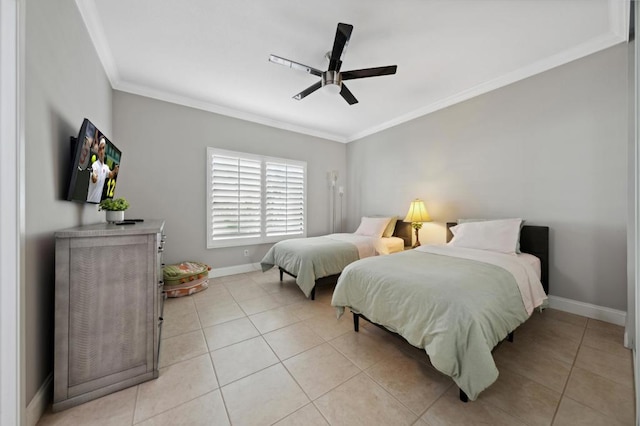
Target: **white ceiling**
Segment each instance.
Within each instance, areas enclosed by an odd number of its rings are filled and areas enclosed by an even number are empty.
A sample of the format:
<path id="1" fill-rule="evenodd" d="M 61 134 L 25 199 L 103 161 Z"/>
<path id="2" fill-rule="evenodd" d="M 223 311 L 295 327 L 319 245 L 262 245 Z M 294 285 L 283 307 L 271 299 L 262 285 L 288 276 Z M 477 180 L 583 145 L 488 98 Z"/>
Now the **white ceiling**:
<path id="1" fill-rule="evenodd" d="M 349 142 L 617 44 L 627 39 L 629 0 L 328 0 L 320 1 L 286 0 L 76 0 L 81 13 L 113 88 L 341 142 Z M 350 106 L 339 96 L 320 90 L 299 101 L 291 97 L 317 81 L 318 77 L 269 62 L 269 55 L 273 54 L 323 70 L 327 69 L 326 52 L 331 50 L 338 22 L 352 24 L 354 29 L 343 59 L 342 71 L 397 64 L 397 75 L 347 81 L 348 87 L 360 103 Z"/>

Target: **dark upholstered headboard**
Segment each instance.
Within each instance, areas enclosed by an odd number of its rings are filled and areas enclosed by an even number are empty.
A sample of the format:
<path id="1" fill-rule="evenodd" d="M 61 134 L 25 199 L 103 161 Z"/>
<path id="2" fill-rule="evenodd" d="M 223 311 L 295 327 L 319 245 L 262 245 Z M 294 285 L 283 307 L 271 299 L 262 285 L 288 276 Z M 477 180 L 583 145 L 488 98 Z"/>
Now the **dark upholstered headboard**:
<path id="1" fill-rule="evenodd" d="M 407 247 L 412 245 L 412 230 L 411 223 L 405 222 L 399 219 L 396 223 L 394 231 L 393 236 L 401 238 L 404 240 L 404 246 Z"/>
<path id="2" fill-rule="evenodd" d="M 520 248 L 522 252 L 531 254 L 539 258 L 541 262 L 541 281 L 546 294 L 549 294 L 549 281 L 548 277 L 549 267 L 549 227 L 543 226 L 524 225 L 521 230 L 520 237 Z M 450 230 L 451 227 L 457 225 L 457 223 L 448 222 L 446 227 L 447 231 L 446 241 L 448 242 L 454 237 Z"/>

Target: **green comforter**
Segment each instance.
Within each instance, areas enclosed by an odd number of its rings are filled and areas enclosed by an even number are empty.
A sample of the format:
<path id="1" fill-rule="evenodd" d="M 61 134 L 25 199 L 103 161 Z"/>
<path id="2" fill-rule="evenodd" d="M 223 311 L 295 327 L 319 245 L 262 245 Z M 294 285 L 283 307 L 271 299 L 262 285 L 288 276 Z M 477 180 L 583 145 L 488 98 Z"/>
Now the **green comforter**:
<path id="1" fill-rule="evenodd" d="M 281 241 L 272 246 L 261 262 L 262 272 L 266 271 L 276 265 L 290 273 L 296 276 L 296 282 L 307 297 L 309 297 L 315 285 L 315 281 L 320 278 L 341 273 L 346 266 L 359 259 L 359 253 L 356 245 L 346 242 L 333 239 L 325 236 L 304 238 Z"/>
<path id="2" fill-rule="evenodd" d="M 364 259 L 350 265 L 342 272 L 333 294 L 332 305 L 339 309 L 340 314 L 348 307 L 405 338 L 412 345 L 425 349 L 434 367 L 443 373 L 449 375 L 471 400 L 475 400 L 480 392 L 492 384 L 499 376 L 491 352 L 494 346 L 528 318 L 518 286 L 513 275 L 501 267 L 478 261 L 412 250 L 388 256 Z"/>

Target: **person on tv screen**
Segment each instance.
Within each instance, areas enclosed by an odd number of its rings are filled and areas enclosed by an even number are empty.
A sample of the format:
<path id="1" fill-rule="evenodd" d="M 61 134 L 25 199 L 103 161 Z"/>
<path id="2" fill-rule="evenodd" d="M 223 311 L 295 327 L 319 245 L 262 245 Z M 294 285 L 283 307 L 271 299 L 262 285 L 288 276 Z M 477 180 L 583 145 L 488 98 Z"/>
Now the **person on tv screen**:
<path id="1" fill-rule="evenodd" d="M 103 191 L 103 187 L 106 179 L 111 179 L 117 176 L 119 169 L 119 165 L 115 166 L 114 170 L 110 170 L 108 165 L 104 163 L 106 144 L 104 137 L 101 137 L 98 146 L 98 159 L 91 165 L 92 171 L 89 181 L 89 186 L 87 196 L 87 201 L 89 202 L 100 203 Z"/>

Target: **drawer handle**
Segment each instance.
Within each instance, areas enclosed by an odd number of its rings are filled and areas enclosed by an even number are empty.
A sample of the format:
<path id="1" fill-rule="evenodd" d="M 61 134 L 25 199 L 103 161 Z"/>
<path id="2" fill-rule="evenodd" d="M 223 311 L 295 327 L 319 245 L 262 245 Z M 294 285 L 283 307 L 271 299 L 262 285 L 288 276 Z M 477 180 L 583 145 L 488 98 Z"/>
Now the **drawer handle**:
<path id="1" fill-rule="evenodd" d="M 164 320 L 163 317 L 159 317 L 158 322 L 159 320 L 158 325 L 159 328 L 163 323 Z"/>
<path id="2" fill-rule="evenodd" d="M 162 280 L 158 282 L 158 287 L 162 287 L 164 284 L 164 283 Z"/>

